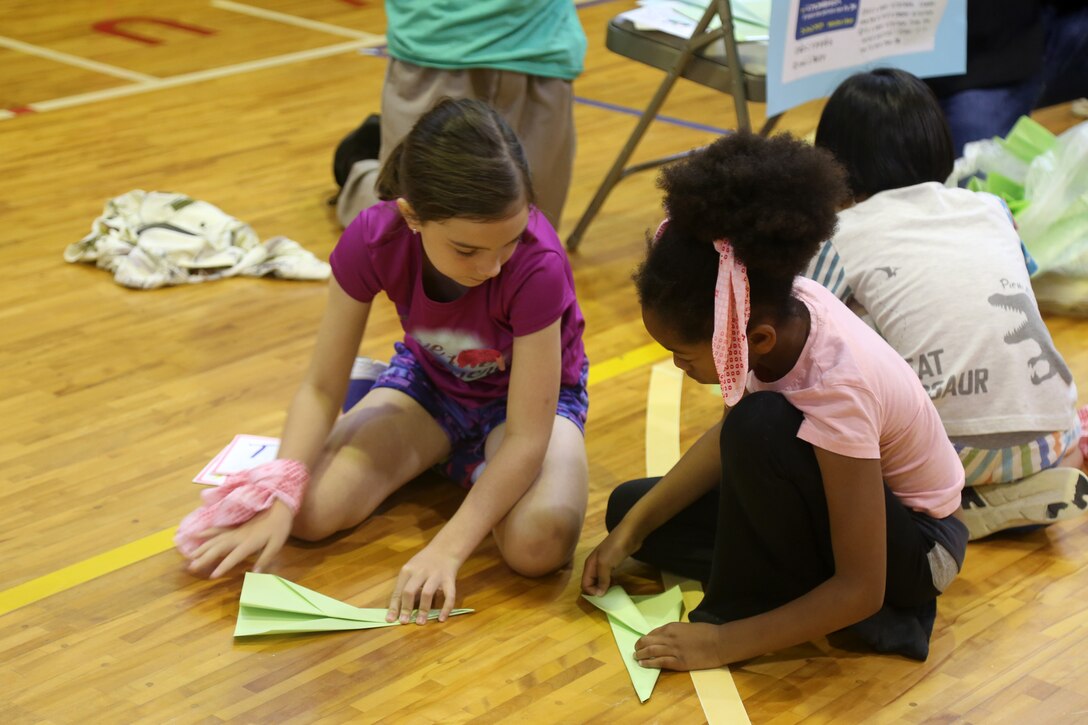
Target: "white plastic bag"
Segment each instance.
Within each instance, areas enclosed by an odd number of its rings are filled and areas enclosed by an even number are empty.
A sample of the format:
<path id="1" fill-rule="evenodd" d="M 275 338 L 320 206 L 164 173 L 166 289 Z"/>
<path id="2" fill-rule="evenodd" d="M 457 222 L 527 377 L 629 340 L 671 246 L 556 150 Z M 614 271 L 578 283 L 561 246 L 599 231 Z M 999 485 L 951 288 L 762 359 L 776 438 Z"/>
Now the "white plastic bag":
<path id="1" fill-rule="evenodd" d="M 1022 238 L 1038 264 L 1040 274 L 1051 272 L 1078 278 L 1088 278 L 1088 122 L 1084 122 L 1061 134 L 1052 149 L 1039 155 L 1031 162 L 1024 184 L 1028 206 L 1016 217 Z"/>

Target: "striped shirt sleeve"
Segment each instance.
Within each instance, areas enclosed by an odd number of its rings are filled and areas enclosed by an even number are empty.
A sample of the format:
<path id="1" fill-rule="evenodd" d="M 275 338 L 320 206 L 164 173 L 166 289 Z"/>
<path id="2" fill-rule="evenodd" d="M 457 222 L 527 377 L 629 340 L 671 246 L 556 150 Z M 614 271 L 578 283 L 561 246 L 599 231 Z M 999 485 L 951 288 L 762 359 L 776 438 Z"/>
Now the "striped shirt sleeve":
<path id="1" fill-rule="evenodd" d="M 819 283 L 830 291 L 843 302 L 848 301 L 853 295 L 852 289 L 846 281 L 846 272 L 841 259 L 831 240 L 826 240 L 817 253 L 811 260 L 808 267 L 802 275 Z"/>

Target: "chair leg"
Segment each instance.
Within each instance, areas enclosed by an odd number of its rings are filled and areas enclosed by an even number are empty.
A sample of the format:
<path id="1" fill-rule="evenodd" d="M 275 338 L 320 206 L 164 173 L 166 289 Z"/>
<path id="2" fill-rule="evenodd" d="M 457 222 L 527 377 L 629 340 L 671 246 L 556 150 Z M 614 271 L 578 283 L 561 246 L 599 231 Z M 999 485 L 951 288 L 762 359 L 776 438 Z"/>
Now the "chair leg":
<path id="1" fill-rule="evenodd" d="M 628 170 L 625 166 L 648 127 L 659 111 L 672 87 L 685 69 L 696 51 L 719 37 L 723 38 L 732 75 L 734 99 L 739 129 L 746 130 L 750 128 L 743 71 L 733 34 L 732 16 L 727 0 L 719 0 L 709 4 L 691 36 L 640 118 L 638 123 L 588 206 L 567 239 L 566 246 L 569 251 L 575 251 L 580 244 L 585 232 L 618 181 L 628 174 L 640 169 L 651 168 L 682 157 L 686 154 L 641 164 Z M 711 32 L 706 32 L 711 20 L 716 14 L 721 20 L 722 28 Z"/>
<path id="2" fill-rule="evenodd" d="M 670 71 L 658 89 L 650 103 L 640 117 L 636 126 L 594 196 L 567 240 L 566 247 L 570 252 L 577 249 L 586 230 L 604 203 L 614 186 L 624 175 L 625 166 L 651 122 L 656 116 L 679 75 L 675 70 Z"/>
<path id="3" fill-rule="evenodd" d="M 633 165 L 623 169 L 620 178 L 621 180 L 633 174 L 646 170 L 666 165 L 686 158 L 706 147 L 702 146 L 688 151 L 682 152 Z"/>
<path id="4" fill-rule="evenodd" d="M 726 60 L 730 73 L 732 90 L 731 94 L 733 98 L 738 130 L 749 131 L 751 127 L 747 104 L 747 96 L 743 65 L 741 61 L 735 36 L 731 8 L 729 0 L 716 0 L 712 7 L 716 6 L 721 23 L 721 27 L 724 32 L 723 39 L 726 51 Z"/>
<path id="5" fill-rule="evenodd" d="M 779 114 L 766 118 L 764 123 L 759 132 L 760 135 L 765 137 L 769 135 L 783 115 L 784 114 L 780 113 Z"/>

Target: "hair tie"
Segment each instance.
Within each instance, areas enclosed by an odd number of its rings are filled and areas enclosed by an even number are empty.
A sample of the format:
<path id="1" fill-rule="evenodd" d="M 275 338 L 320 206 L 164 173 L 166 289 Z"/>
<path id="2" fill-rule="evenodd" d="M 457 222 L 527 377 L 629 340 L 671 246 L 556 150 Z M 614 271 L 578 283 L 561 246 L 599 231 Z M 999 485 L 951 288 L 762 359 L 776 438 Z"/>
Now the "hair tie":
<path id="1" fill-rule="evenodd" d="M 749 283 L 745 265 L 736 258 L 732 245 L 728 240 L 722 239 L 713 243 L 720 256 L 714 303 L 714 324 L 712 342 L 712 351 L 724 401 L 729 406 L 735 405 L 743 395 L 748 373 L 748 347 L 746 330 L 750 317 Z"/>
<path id="2" fill-rule="evenodd" d="M 668 226 L 670 221 L 670 217 L 665 217 L 659 224 L 652 238 L 651 246 L 659 241 Z"/>

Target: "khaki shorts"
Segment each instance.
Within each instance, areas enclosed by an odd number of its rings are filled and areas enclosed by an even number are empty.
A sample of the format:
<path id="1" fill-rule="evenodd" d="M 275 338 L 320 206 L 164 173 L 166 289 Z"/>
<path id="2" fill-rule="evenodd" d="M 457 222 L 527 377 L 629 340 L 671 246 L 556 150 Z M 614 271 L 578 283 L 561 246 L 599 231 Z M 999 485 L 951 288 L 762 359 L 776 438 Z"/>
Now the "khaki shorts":
<path id="1" fill-rule="evenodd" d="M 489 103 L 505 118 L 520 139 L 530 167 L 537 205 L 554 226 L 558 227 L 571 178 L 575 147 L 572 82 L 562 79 L 527 75 L 519 72 L 490 69 L 447 70 L 418 66 L 390 58 L 383 87 L 381 109 L 381 148 L 379 161 L 365 160 L 356 162 L 337 200 L 337 217 L 344 227 L 361 211 L 378 201 L 374 189 L 380 164 L 411 129 L 417 119 L 443 98 L 474 98 Z"/>

